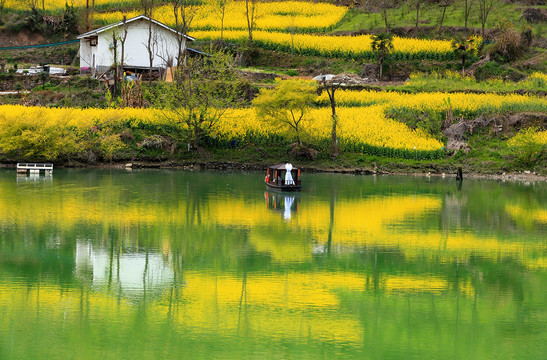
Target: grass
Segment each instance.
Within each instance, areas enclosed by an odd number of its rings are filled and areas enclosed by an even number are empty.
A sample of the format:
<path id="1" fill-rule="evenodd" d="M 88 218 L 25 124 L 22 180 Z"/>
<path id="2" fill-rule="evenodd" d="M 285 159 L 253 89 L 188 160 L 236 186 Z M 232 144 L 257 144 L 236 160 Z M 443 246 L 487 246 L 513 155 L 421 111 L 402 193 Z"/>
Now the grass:
<path id="1" fill-rule="evenodd" d="M 518 27 L 529 25 L 534 29 L 534 33 L 539 36 L 545 36 L 546 23 L 532 24 L 528 24 L 525 20 L 521 18 L 522 10 L 528 7 L 521 4 L 512 4 L 501 1 L 493 8 L 487 19 L 486 28 L 495 28 L 499 20 L 506 19 L 512 22 Z M 335 32 L 358 31 L 370 31 L 384 28 L 384 22 L 381 13 L 370 13 L 365 10 L 356 9 L 352 9 L 334 30 Z M 414 2 L 408 1 L 400 2 L 401 6 L 388 10 L 388 22 L 390 27 L 411 27 L 415 26 L 416 20 L 416 11 L 414 6 Z M 424 1 L 420 10 L 420 22 L 419 26 L 426 27 L 439 27 L 442 8 L 437 4 Z M 452 5 L 448 6 L 443 23 L 443 27 L 464 27 L 463 0 L 456 0 Z M 481 24 L 479 17 L 478 4 L 475 3 L 468 21 L 468 27 L 475 28 L 480 30 Z M 536 7 L 547 9 L 546 5 Z"/>
<path id="2" fill-rule="evenodd" d="M 461 76 L 453 72 L 448 72 L 444 73 L 416 74 L 411 75 L 410 79 L 404 85 L 394 86 L 387 86 L 385 90 L 392 90 L 414 92 L 439 92 L 470 91 L 500 93 L 509 93 L 517 91 L 536 92 L 545 91 L 547 88 L 547 76 L 538 75 L 537 77 L 533 76 L 519 82 L 505 81 L 498 79 L 491 79 L 483 81 L 477 81 L 474 77 L 466 76 Z"/>
<path id="3" fill-rule="evenodd" d="M 365 154 L 348 152 L 343 152 L 335 159 L 331 159 L 327 153 L 320 153 L 317 160 L 311 160 L 303 158 L 294 158 L 289 155 L 287 148 L 266 148 L 251 146 L 233 149 L 212 149 L 206 158 L 200 156 L 194 153 L 187 153 L 179 157 L 174 161 L 185 162 L 199 162 L 208 163 L 212 162 L 242 164 L 266 165 L 283 160 L 297 162 L 303 169 L 344 169 L 349 172 L 355 171 L 360 172 L 372 171 L 376 168 L 379 173 L 412 173 L 421 174 L 428 171 L 434 174 L 454 174 L 460 165 L 465 173 L 488 174 L 500 174 L 504 172 L 510 172 L 530 170 L 543 175 L 547 175 L 547 168 L 539 162 L 534 168 L 523 166 L 516 161 L 513 154 L 502 139 L 483 134 L 471 136 L 469 143 L 473 150 L 467 154 L 460 152 L 440 160 L 430 160 L 396 159 Z"/>

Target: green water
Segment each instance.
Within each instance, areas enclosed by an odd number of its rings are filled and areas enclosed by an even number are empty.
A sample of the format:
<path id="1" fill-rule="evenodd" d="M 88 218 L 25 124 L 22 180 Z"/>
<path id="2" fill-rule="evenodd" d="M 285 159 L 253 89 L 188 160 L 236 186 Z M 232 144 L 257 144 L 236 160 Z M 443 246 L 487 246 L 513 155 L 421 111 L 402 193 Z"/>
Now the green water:
<path id="1" fill-rule="evenodd" d="M 266 191 L 262 173 L 161 171 L 56 170 L 51 177 L 16 176 L 14 170 L 0 170 L 0 359 L 352 359 L 544 359 L 547 353 L 547 184 L 465 180 L 460 186 L 454 179 L 303 174 L 303 192 L 293 197 Z"/>

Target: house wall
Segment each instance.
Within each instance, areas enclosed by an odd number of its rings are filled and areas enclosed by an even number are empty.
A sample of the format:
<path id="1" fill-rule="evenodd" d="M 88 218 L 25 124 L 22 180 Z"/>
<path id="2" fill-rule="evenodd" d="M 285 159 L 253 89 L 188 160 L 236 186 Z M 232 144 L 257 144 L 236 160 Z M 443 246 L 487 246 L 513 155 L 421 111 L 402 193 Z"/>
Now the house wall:
<path id="1" fill-rule="evenodd" d="M 79 52 L 80 58 L 80 67 L 82 68 L 86 67 L 91 68 L 93 64 L 92 61 L 92 57 L 93 49 L 94 48 L 89 45 L 89 41 L 85 39 L 80 39 L 80 48 Z"/>
<path id="2" fill-rule="evenodd" d="M 125 44 L 124 64 L 131 66 L 142 66 L 147 67 L 150 65 L 147 47 L 148 37 L 148 22 L 144 19 L 127 24 L 128 33 Z M 80 67 L 91 66 L 93 52 L 96 56 L 95 65 L 98 70 L 110 67 L 114 62 L 112 43 L 112 36 L 114 31 L 118 37 L 123 36 L 123 26 L 102 32 L 98 36 L 98 43 L 96 47 L 90 47 L 88 41 L 80 40 Z M 167 58 L 172 58 L 175 66 L 177 62 L 176 59 L 178 52 L 177 34 L 152 23 L 152 34 L 154 54 L 153 67 L 166 67 Z M 118 39 L 117 50 L 118 62 L 121 62 L 121 43 Z M 183 42 L 183 50 L 186 45 L 186 41 Z"/>

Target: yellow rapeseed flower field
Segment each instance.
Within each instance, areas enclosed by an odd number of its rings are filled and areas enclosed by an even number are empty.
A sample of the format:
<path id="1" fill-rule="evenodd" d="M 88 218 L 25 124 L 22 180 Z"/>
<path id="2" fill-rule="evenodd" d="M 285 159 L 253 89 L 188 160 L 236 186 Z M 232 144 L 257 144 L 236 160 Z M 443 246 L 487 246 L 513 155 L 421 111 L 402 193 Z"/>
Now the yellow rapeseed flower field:
<path id="1" fill-rule="evenodd" d="M 325 3 L 315 3 L 300 1 L 276 1 L 257 4 L 255 13 L 256 25 L 255 29 L 270 30 L 286 30 L 293 29 L 297 31 L 319 31 L 331 28 L 339 22 L 347 12 L 347 8 Z M 188 12 L 193 18 L 190 25 L 192 29 L 221 29 L 221 19 L 218 8 L 211 4 L 192 7 Z M 236 1 L 228 4 L 225 9 L 224 24 L 224 29 L 247 29 L 247 23 L 244 1 Z M 120 21 L 124 15 L 130 18 L 138 15 L 143 12 L 139 9 L 123 13 L 119 11 L 95 14 L 94 18 L 97 23 L 106 24 Z M 172 5 L 165 5 L 156 8 L 153 15 L 155 19 L 170 26 L 176 24 Z"/>
<path id="2" fill-rule="evenodd" d="M 330 4 L 295 1 L 264 2 L 258 5 L 255 16 L 256 22 L 253 38 L 258 45 L 266 48 L 285 51 L 290 50 L 303 55 L 333 56 L 351 58 L 373 58 L 370 35 L 352 36 L 326 36 L 301 34 L 301 32 L 316 32 L 331 29 L 340 21 L 347 12 L 347 8 Z M 442 58 L 452 56 L 451 42 L 442 40 L 428 40 L 394 37 L 394 53 L 396 57 Z M 202 5 L 190 9 L 192 20 L 190 24 L 190 35 L 200 39 L 221 39 L 221 20 L 218 10 L 210 5 Z M 229 3 L 225 11 L 223 38 L 230 41 L 243 41 L 248 38 L 247 21 L 245 14 L 245 3 L 241 1 Z M 123 13 L 119 11 L 94 14 L 95 23 L 104 24 L 120 21 L 124 15 L 130 18 L 141 14 L 138 10 Z M 164 5 L 154 10 L 154 18 L 170 26 L 176 25 L 172 6 Z"/>
<path id="3" fill-rule="evenodd" d="M 449 93 L 427 93 L 407 94 L 395 92 L 355 91 L 337 91 L 339 124 L 338 131 L 340 148 L 345 151 L 359 152 L 383 156 L 424 159 L 443 157 L 442 142 L 418 130 L 413 130 L 404 124 L 386 117 L 386 113 L 413 111 L 429 111 L 444 112 L 448 98 L 455 114 L 474 115 L 485 113 L 512 111 L 547 111 L 547 99 L 531 96 L 515 95 Z M 119 136 L 119 129 L 159 129 L 163 127 L 169 131 L 185 132 L 185 125 L 176 122 L 163 111 L 152 109 L 93 109 L 49 108 L 0 105 L 0 151 L 7 153 L 17 152 L 26 156 L 40 156 L 52 159 L 77 154 L 93 148 L 108 159 L 125 146 Z M 278 145 L 291 139 L 293 135 L 286 129 L 281 129 L 257 117 L 254 109 L 232 109 L 227 112 L 210 135 L 209 145 L 222 147 L 244 144 Z M 308 120 L 303 128 L 304 138 L 320 147 L 328 146 L 331 128 L 331 114 L 329 108 L 317 108 L 310 111 Z M 535 142 L 544 146 L 547 142 L 547 132 L 540 131 L 533 134 Z M 326 102 L 325 94 L 318 101 Z M 518 136 L 508 144 L 519 140 Z"/>
<path id="4" fill-rule="evenodd" d="M 547 146 L 547 131 L 534 131 L 522 132 L 516 135 L 508 141 L 508 145 L 517 147 L 521 146 L 526 142 L 531 142 L 540 145 Z"/>
<path id="5" fill-rule="evenodd" d="M 98 146 L 102 149 L 108 146 L 120 146 L 118 138 L 113 138 L 109 130 L 115 127 L 145 128 L 151 124 L 158 126 L 166 125 L 173 126 L 172 121 L 161 111 L 150 109 L 78 109 L 29 107 L 4 105 L 0 107 L 0 150 L 6 152 L 15 151 L 21 147 L 21 141 L 30 142 L 25 136 L 35 134 L 39 137 L 49 133 L 48 157 L 54 158 L 66 151 L 74 153 L 85 150 L 85 140 L 92 142 L 98 137 Z M 371 147 L 391 150 L 436 151 L 442 148 L 442 143 L 418 131 L 410 129 L 404 124 L 385 118 L 382 107 L 375 106 L 364 108 L 339 108 L 340 145 L 342 149 L 356 151 L 370 151 Z M 289 138 L 290 134 L 257 118 L 254 109 L 231 109 L 222 119 L 211 137 L 220 144 L 226 144 L 230 142 L 267 142 L 274 136 Z M 311 120 L 307 129 L 303 129 L 314 142 L 328 141 L 330 134 L 331 115 L 329 109 L 314 109 L 310 115 Z M 38 138 L 28 147 L 35 151 L 40 139 Z M 382 155 L 402 156 L 398 153 L 384 153 Z M 173 124 L 183 131 L 183 124 Z M 22 128 L 27 130 L 26 135 L 19 132 Z"/>
<path id="6" fill-rule="evenodd" d="M 373 104 L 381 104 L 393 109 L 402 109 L 443 111 L 446 107 L 445 100 L 450 99 L 450 103 L 455 114 L 467 115 L 469 116 L 484 113 L 514 111 L 547 111 L 547 99 L 543 97 L 512 94 L 478 94 L 456 93 L 441 93 L 443 92 L 409 94 L 397 92 L 359 91 L 346 90 L 337 92 L 336 97 L 337 103 L 343 106 L 361 106 Z M 319 101 L 326 104 L 328 100 L 327 94 L 323 94 Z"/>
<path id="7" fill-rule="evenodd" d="M 337 36 L 302 34 L 295 34 L 279 32 L 259 31 L 253 31 L 253 40 L 266 49 L 289 51 L 304 55 L 313 55 L 359 59 L 366 58 L 372 58 L 374 54 L 371 47 L 372 40 L 370 35 L 350 36 Z M 450 42 L 443 40 L 432 40 L 408 38 L 403 38 L 395 36 L 393 40 L 394 48 L 393 52 L 396 57 L 407 56 L 435 59 L 441 57 L 452 56 Z M 247 31 L 243 30 L 224 31 L 223 36 L 225 40 L 238 41 L 244 41 L 248 36 Z M 219 39 L 221 34 L 219 30 L 198 31 L 191 31 L 191 35 L 199 39 Z"/>

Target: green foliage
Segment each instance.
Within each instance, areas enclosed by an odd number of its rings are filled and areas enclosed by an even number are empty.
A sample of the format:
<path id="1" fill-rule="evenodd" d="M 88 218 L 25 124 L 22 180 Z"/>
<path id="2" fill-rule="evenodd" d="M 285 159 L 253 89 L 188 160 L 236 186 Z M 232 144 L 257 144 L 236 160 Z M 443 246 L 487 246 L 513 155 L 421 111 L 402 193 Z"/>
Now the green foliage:
<path id="1" fill-rule="evenodd" d="M 42 71 L 38 73 L 38 77 L 41 82 L 42 82 L 42 86 L 43 90 L 45 90 L 45 86 L 48 81 L 50 77 L 50 76 L 49 72 L 43 71 Z"/>
<path id="2" fill-rule="evenodd" d="M 98 144 L 104 159 L 109 161 L 113 159 L 115 153 L 125 148 L 125 144 L 121 140 L 120 134 L 106 134 L 101 136 L 98 142 Z"/>
<path id="3" fill-rule="evenodd" d="M 198 149 L 201 141 L 206 137 L 214 132 L 218 122 L 228 108 L 236 106 L 244 102 L 245 96 L 242 92 L 243 85 L 232 62 L 232 56 L 222 52 L 214 52 L 211 57 L 197 57 L 188 59 L 186 66 L 180 67 L 175 74 L 173 84 L 161 84 L 152 95 L 152 101 L 155 106 L 172 110 L 174 116 L 170 119 L 174 125 L 180 127 L 180 135 L 179 139 L 188 142 L 194 149 Z"/>
<path id="4" fill-rule="evenodd" d="M 462 74 L 464 70 L 466 63 L 466 59 L 476 56 L 479 52 L 480 48 L 482 47 L 483 41 L 481 37 L 473 35 L 465 39 L 452 39 L 451 46 L 455 56 L 460 58 L 461 60 Z"/>
<path id="5" fill-rule="evenodd" d="M 497 93 L 508 93 L 516 90 L 539 91 L 543 91 L 547 87 L 547 83 L 543 77 L 538 73 L 533 74 L 524 80 L 516 82 L 507 81 L 505 80 L 520 79 L 525 75 L 521 72 L 511 68 L 500 67 L 496 62 L 489 62 L 484 64 L 475 71 L 475 77 L 465 76 L 452 71 L 440 72 L 434 72 L 429 74 L 419 73 L 412 74 L 407 82 L 403 85 L 386 87 L 387 90 L 393 90 L 413 92 L 452 92 L 466 90 Z M 515 70 L 513 74 L 508 73 Z M 496 77 L 492 73 L 498 74 Z"/>
<path id="6" fill-rule="evenodd" d="M 275 89 L 262 89 L 258 97 L 254 99 L 253 104 L 256 109 L 258 117 L 266 121 L 281 127 L 287 127 L 294 130 L 299 144 L 301 144 L 301 125 L 310 120 L 307 115 L 316 97 L 316 86 L 308 81 L 292 80 L 278 81 Z"/>
<path id="7" fill-rule="evenodd" d="M 382 12 L 369 6 L 357 5 L 350 10 L 334 31 L 341 32 L 356 32 L 365 30 L 369 32 L 375 29 L 383 28 L 384 24 L 382 17 Z M 500 1 L 490 12 L 486 26 L 488 28 L 494 28 L 499 19 L 505 18 L 514 24 L 523 26 L 528 24 L 526 20 L 522 15 L 523 1 Z M 390 26 L 394 31 L 401 30 L 407 32 L 410 24 L 415 24 L 416 18 L 415 1 L 396 1 L 396 7 L 387 9 L 387 15 L 390 22 Z M 422 29 L 420 36 L 435 38 L 440 35 L 434 26 L 439 22 L 440 0 L 422 1 L 420 9 L 420 22 L 425 25 L 419 25 Z M 454 0 L 448 5 L 443 26 L 464 28 L 464 0 Z M 480 28 L 481 26 L 478 14 L 478 3 L 474 2 L 468 22 L 468 28 Z M 530 24 L 536 33 L 540 33 L 545 27 L 543 20 Z M 440 34 L 452 39 L 454 33 L 450 31 Z M 361 4 L 370 4 L 370 1 L 359 3 Z"/>
<path id="8" fill-rule="evenodd" d="M 22 159 L 31 161 L 36 159 L 36 161 L 47 160 L 51 161 L 63 157 L 67 158 L 76 153 L 79 146 L 80 146 L 75 133 L 65 128 L 60 128 L 46 124 L 39 125 L 31 122 L 20 122 L 10 124 L 0 129 L 0 150 L 14 158 Z"/>
<path id="9" fill-rule="evenodd" d="M 523 129 L 513 138 L 508 142 L 508 146 L 514 151 L 517 163 L 529 167 L 534 166 L 540 159 L 545 158 L 547 147 L 547 143 L 540 138 L 539 128 L 535 127 L 528 127 L 530 128 Z"/>
<path id="10" fill-rule="evenodd" d="M 386 115 L 386 116 L 397 120 L 406 124 L 413 129 L 419 129 L 435 137 L 439 137 L 440 135 L 443 122 L 444 113 L 436 111 L 431 111 L 406 108 L 391 108 Z"/>
<path id="11" fill-rule="evenodd" d="M 372 41 L 371 46 L 372 50 L 377 56 L 379 64 L 380 71 L 379 72 L 379 78 L 382 78 L 384 62 L 392 60 L 388 55 L 393 51 L 394 47 L 393 42 L 393 35 L 388 33 L 382 33 L 371 37 Z"/>
<path id="12" fill-rule="evenodd" d="M 501 76 L 503 69 L 498 62 L 492 61 L 483 64 L 478 67 L 477 68 L 474 73 L 476 79 L 480 81 L 497 77 Z"/>

